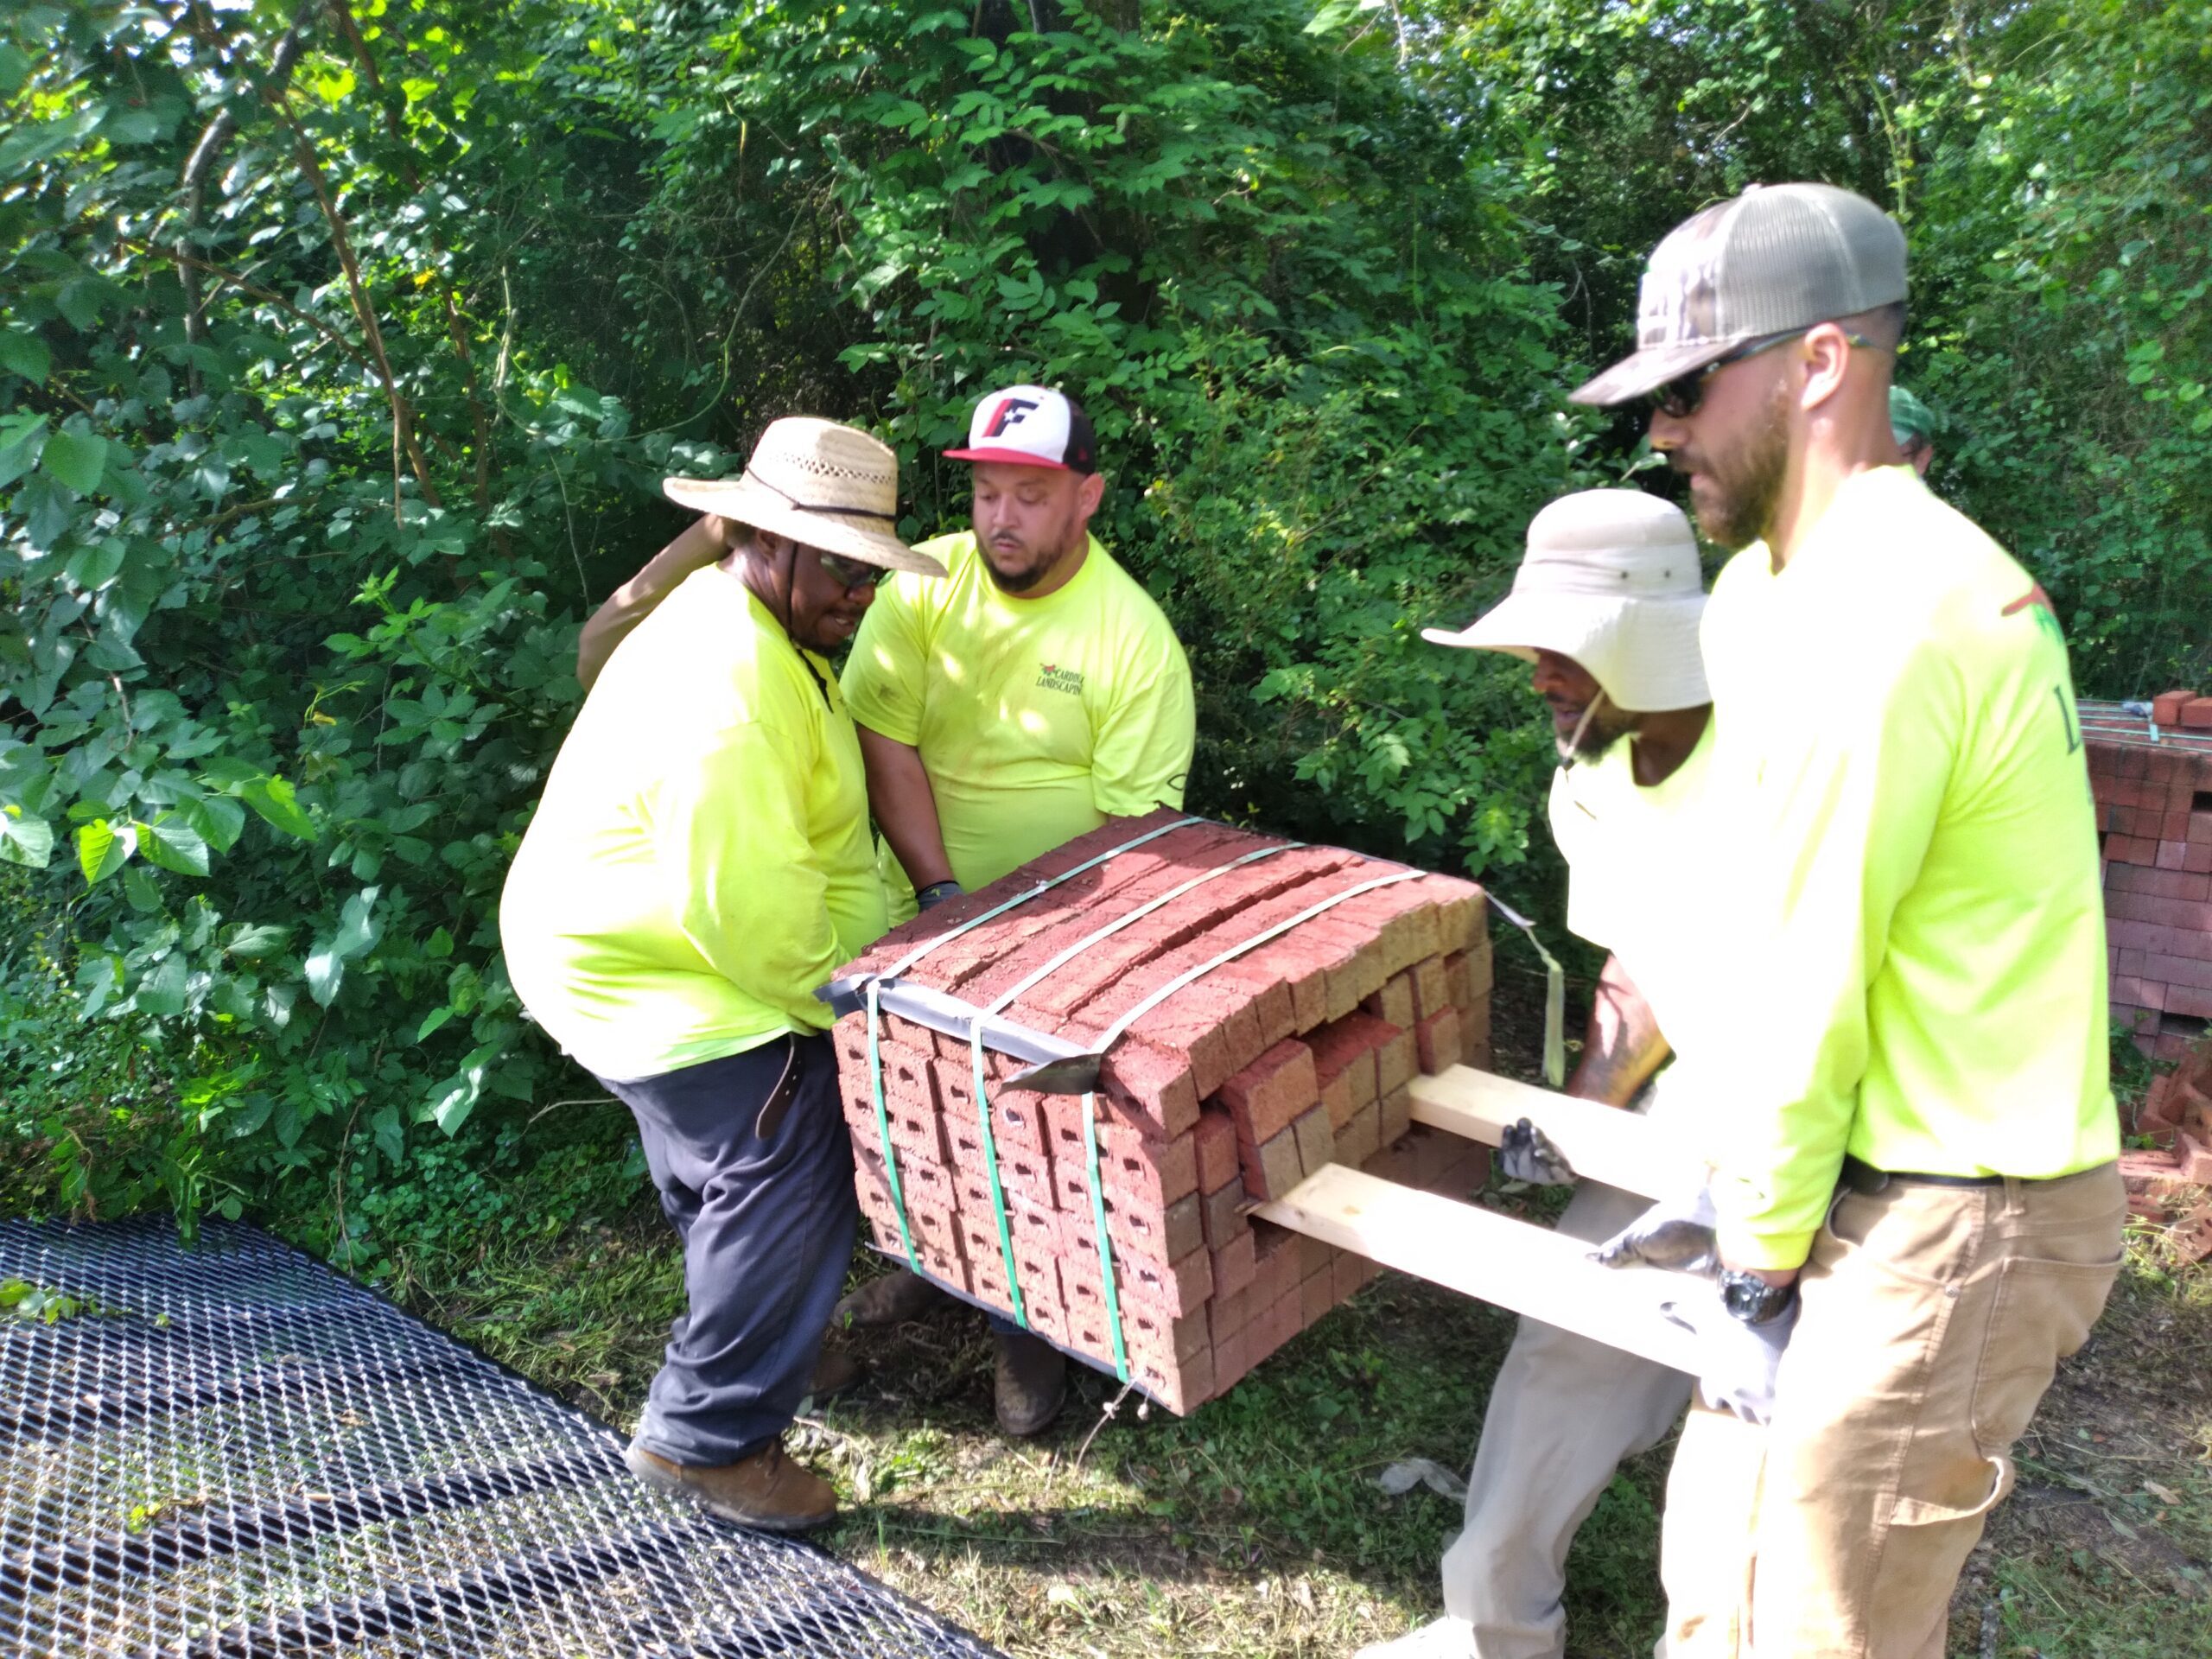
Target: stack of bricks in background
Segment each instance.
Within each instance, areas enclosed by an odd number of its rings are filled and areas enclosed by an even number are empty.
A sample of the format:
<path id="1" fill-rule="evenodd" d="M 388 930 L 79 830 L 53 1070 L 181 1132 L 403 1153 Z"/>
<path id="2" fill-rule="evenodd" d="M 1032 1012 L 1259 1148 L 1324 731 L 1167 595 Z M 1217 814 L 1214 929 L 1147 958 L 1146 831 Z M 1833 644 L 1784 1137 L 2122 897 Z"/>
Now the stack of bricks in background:
<path id="1" fill-rule="evenodd" d="M 2180 1059 L 2212 1022 L 2212 700 L 2180 690 L 2156 698 L 2150 719 L 2126 714 L 2118 703 L 2084 702 L 2080 706 L 2103 855 L 2113 1021 L 2155 1058 Z"/>
<path id="2" fill-rule="evenodd" d="M 1479 887 L 1426 874 L 1357 894 L 1193 981 L 1147 1011 L 1109 1049 L 1096 1098 L 1102 1185 L 1132 1380 L 1179 1414 L 1216 1395 L 1374 1274 L 1373 1264 L 1250 1218 L 1249 1211 L 1333 1160 L 1462 1198 L 1486 1175 L 1486 1150 L 1408 1122 L 1414 1071 L 1489 1063 L 1490 953 Z M 1400 868 L 1333 848 L 1300 848 L 1210 822 L 1190 822 L 1121 854 L 932 950 L 903 978 L 987 1007 L 1068 947 L 1207 871 L 1220 873 L 1083 950 L 1004 1008 L 1003 1018 L 1092 1050 L 1118 1020 L 1179 976 L 1327 899 Z M 981 1304 L 1012 1310 L 965 1042 L 887 1014 L 878 1034 L 887 1115 L 915 1252 L 925 1274 Z M 1021 1063 L 989 1053 L 986 1067 L 993 1131 L 1022 1310 L 1032 1327 L 1071 1353 L 1110 1370 L 1113 1353 L 1087 1170 L 1082 1097 L 1004 1088 Z M 916 947 L 1181 815 L 1112 824 L 897 930 L 845 973 L 885 973 Z M 835 1032 L 862 1206 L 879 1249 L 903 1256 L 871 1089 L 865 1018 L 844 1019 Z"/>

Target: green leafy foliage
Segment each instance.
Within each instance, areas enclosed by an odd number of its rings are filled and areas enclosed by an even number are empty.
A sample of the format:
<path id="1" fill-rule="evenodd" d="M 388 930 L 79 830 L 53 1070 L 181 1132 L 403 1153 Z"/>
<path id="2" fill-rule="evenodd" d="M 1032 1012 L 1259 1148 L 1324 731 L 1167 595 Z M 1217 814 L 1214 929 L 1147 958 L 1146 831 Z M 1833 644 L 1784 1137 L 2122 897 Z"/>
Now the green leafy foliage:
<path id="1" fill-rule="evenodd" d="M 1422 625 L 1465 619 L 1505 589 L 1528 517 L 1553 493 L 1647 468 L 1633 425 L 1566 410 L 1563 390 L 1626 340 L 1643 251 L 1683 213 L 1755 178 L 1835 177 L 1893 203 L 1912 230 L 1920 289 L 1904 371 L 1946 416 L 1937 483 L 2022 552 L 2063 608 L 2088 690 L 2138 692 L 2205 665 L 2207 60 L 2189 7 L 1628 3 L 1107 5 L 862 0 L 834 10 L 731 0 L 314 0 L 213 10 L 90 2 L 0 15 L 0 899 L 20 924 L 0 949 L 0 1134 L 24 1206 L 287 1214 L 305 1242 L 358 1264 L 394 1262 L 385 1234 L 474 1213 L 475 1158 L 527 1165 L 550 1103 L 596 1095 L 528 1025 L 499 960 L 496 906 L 505 868 L 574 707 L 575 623 L 681 522 L 657 493 L 664 474 L 730 474 L 766 419 L 803 410 L 859 421 L 900 452 L 912 535 L 960 522 L 965 469 L 936 459 L 989 385 L 1041 378 L 1086 397 L 1111 479 L 1100 532 L 1162 600 L 1192 650 L 1201 702 L 1194 808 L 1491 877 L 1528 908 L 1555 915 L 1556 872 L 1533 824 L 1551 751 L 1512 661 L 1422 645 Z"/>

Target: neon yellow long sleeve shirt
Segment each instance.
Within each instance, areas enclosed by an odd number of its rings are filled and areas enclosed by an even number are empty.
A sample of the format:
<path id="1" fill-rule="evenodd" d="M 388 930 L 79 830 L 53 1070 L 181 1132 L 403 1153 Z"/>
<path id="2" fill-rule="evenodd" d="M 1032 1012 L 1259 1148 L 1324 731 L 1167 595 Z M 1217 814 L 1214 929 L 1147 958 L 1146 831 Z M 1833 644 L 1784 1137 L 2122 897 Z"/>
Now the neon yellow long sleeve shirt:
<path id="1" fill-rule="evenodd" d="M 694 573 L 617 648 L 564 742 L 502 894 L 501 930 L 511 979 L 528 1011 L 567 1052 L 601 1078 L 649 1077 L 744 1051 L 787 1032 L 827 1028 L 832 1016 L 813 991 L 885 930 L 857 736 L 826 663 L 801 652 L 738 579 L 714 566 Z"/>
<path id="2" fill-rule="evenodd" d="M 1739 553 L 1716 582 L 1700 641 L 1717 708 L 1713 786 L 1725 824 L 1743 838 L 1740 880 L 1722 906 L 1733 1014 L 1709 1146 L 1725 1244 L 1747 1265 L 1781 1270 L 1806 1259 L 1847 1154 L 1883 1170 L 2055 1178 L 2116 1157 L 2119 1135 L 2108 1082 L 2105 943 L 2093 810 L 2064 643 L 2048 600 L 2020 564 L 1901 467 L 1856 475 L 1779 574 L 1762 544 Z"/>

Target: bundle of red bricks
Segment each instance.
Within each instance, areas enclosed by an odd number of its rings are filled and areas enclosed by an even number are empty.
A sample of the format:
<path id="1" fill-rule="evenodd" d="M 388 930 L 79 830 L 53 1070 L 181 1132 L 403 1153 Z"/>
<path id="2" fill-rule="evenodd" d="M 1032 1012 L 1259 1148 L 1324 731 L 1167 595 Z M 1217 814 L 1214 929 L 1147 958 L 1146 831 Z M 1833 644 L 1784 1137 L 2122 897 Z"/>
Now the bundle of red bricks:
<path id="1" fill-rule="evenodd" d="M 1373 1275 L 1373 1264 L 1254 1219 L 1249 1211 L 1332 1161 L 1463 1197 L 1487 1172 L 1484 1148 L 1409 1123 L 1411 1077 L 1462 1063 L 1488 1065 L 1490 957 L 1481 889 L 1464 880 L 1421 874 L 1351 895 L 1200 976 L 1145 1010 L 1107 1047 L 1094 1100 L 1103 1202 L 1125 1348 L 1134 1383 L 1178 1414 L 1216 1395 Z M 898 929 L 843 972 L 884 974 L 912 952 L 1044 881 L 1113 855 L 930 951 L 899 977 L 986 1008 L 1068 948 L 1198 876 L 1206 880 L 1085 946 L 999 1011 L 1000 1017 L 1093 1052 L 1124 1017 L 1180 976 L 1398 867 L 1333 848 L 1305 847 L 1166 812 L 1108 826 Z M 885 1014 L 877 1030 L 886 1116 L 914 1252 L 924 1274 L 984 1307 L 1014 1312 L 976 1101 L 969 1041 Z M 1032 1328 L 1077 1357 L 1111 1371 L 1115 1357 L 1088 1169 L 1084 1097 L 1006 1087 L 1024 1063 L 986 1051 L 986 1093 L 1022 1313 Z M 866 1016 L 840 1020 L 835 1033 L 861 1202 L 878 1249 L 905 1259 L 871 1082 Z"/>
<path id="2" fill-rule="evenodd" d="M 2176 691 L 2156 699 L 2149 721 L 2113 703 L 2082 702 L 2081 711 L 2103 855 L 2113 1018 L 2146 1053 L 2161 1059 L 2181 1059 L 2212 1023 L 2212 700 Z"/>

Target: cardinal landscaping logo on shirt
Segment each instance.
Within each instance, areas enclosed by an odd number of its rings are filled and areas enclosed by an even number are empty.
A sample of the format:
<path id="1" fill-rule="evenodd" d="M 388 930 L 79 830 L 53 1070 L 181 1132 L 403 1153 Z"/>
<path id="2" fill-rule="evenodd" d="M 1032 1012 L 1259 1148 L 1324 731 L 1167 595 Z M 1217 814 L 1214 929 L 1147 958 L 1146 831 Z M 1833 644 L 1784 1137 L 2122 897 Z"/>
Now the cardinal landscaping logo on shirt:
<path id="1" fill-rule="evenodd" d="M 1084 675 L 1077 670 L 1063 668 L 1051 664 L 1044 664 L 1036 683 L 1039 688 L 1080 696 L 1084 687 Z"/>

